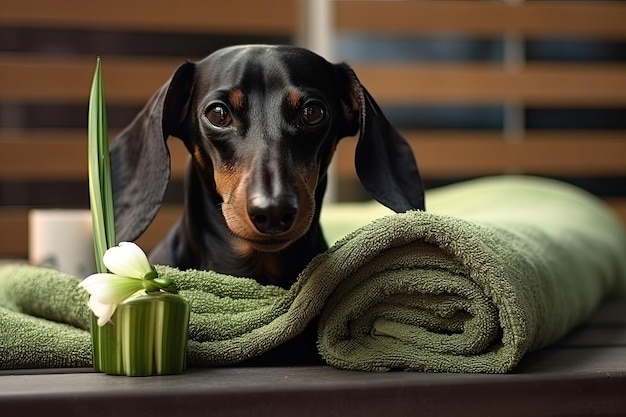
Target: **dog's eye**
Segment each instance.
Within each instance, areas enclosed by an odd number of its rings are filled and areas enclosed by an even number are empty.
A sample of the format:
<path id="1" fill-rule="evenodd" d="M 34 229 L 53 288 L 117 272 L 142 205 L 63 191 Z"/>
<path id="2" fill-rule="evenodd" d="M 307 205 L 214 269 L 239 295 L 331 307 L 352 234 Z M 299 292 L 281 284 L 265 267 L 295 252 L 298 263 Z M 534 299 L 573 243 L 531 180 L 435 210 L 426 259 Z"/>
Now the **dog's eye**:
<path id="1" fill-rule="evenodd" d="M 216 104 L 208 108 L 205 115 L 208 121 L 214 126 L 220 128 L 224 128 L 229 126 L 232 122 L 232 117 L 226 107 L 220 104 Z"/>
<path id="2" fill-rule="evenodd" d="M 315 126 L 321 123 L 325 119 L 326 115 L 326 111 L 324 107 L 319 104 L 315 103 L 311 103 L 303 107 L 301 114 L 301 120 L 305 125 L 310 127 Z"/>

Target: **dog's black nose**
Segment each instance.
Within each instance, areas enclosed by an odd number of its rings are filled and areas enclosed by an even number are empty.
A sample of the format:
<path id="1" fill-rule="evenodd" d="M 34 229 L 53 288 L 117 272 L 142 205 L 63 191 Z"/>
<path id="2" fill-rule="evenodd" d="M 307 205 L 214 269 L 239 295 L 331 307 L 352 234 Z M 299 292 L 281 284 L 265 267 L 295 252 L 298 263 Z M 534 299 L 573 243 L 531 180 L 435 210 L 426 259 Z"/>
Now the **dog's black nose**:
<path id="1" fill-rule="evenodd" d="M 281 196 L 274 198 L 256 195 L 251 197 L 248 201 L 248 215 L 254 225 L 258 231 L 264 234 L 276 234 L 288 231 L 294 223 L 298 208 L 296 196 Z"/>

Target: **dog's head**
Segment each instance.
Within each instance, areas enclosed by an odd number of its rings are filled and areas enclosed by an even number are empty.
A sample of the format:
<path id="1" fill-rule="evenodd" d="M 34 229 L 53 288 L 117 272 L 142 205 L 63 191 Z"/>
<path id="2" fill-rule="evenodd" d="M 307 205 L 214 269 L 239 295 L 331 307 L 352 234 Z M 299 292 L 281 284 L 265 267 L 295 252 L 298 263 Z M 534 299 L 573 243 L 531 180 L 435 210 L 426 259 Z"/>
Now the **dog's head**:
<path id="1" fill-rule="evenodd" d="M 357 173 L 366 190 L 377 200 L 396 211 L 424 208 L 423 190 L 410 147 L 389 123 L 351 69 L 343 64 L 336 65 L 305 49 L 285 46 L 241 46 L 220 50 L 198 62 L 182 64 L 172 77 L 152 98 L 137 117 L 118 137 L 111 150 L 118 236 L 119 240 L 134 240 L 146 229 L 160 207 L 169 178 L 170 163 L 166 140 L 170 135 L 180 138 L 189 150 L 193 164 L 209 193 L 221 207 L 226 223 L 232 233 L 260 251 L 274 251 L 282 249 L 304 235 L 318 212 L 326 181 L 326 172 L 338 139 L 360 132 L 355 159 Z"/>

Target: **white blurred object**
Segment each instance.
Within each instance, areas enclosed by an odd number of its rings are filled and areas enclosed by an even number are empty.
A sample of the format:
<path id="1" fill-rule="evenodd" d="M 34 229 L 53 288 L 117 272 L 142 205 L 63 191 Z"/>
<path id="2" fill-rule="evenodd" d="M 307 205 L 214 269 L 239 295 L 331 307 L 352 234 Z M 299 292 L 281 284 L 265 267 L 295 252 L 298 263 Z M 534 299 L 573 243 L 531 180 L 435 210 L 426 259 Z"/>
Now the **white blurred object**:
<path id="1" fill-rule="evenodd" d="M 96 272 L 93 244 L 92 223 L 90 210 L 81 209 L 37 209 L 29 211 L 29 262 L 34 265 L 54 268 L 71 275 L 82 278 Z"/>

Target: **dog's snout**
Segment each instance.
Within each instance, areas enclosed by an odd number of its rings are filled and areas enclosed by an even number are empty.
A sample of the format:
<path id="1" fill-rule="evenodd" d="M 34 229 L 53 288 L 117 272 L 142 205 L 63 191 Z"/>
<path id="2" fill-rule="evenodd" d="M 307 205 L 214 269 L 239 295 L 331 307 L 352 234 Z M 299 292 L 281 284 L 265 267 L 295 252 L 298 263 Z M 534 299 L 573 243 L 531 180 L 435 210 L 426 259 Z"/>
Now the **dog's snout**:
<path id="1" fill-rule="evenodd" d="M 248 201 L 248 214 L 251 221 L 259 232 L 265 234 L 278 234 L 288 231 L 294 223 L 298 209 L 297 200 L 295 196 L 280 196 L 275 198 L 258 195 L 251 197 Z"/>

